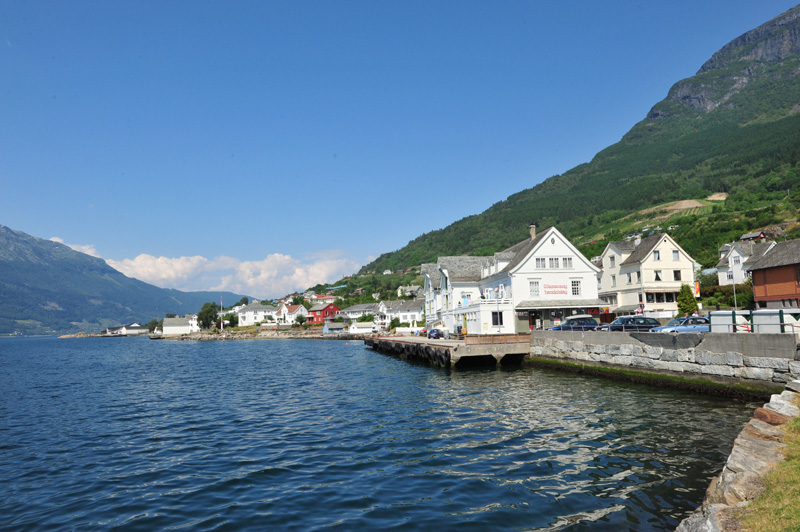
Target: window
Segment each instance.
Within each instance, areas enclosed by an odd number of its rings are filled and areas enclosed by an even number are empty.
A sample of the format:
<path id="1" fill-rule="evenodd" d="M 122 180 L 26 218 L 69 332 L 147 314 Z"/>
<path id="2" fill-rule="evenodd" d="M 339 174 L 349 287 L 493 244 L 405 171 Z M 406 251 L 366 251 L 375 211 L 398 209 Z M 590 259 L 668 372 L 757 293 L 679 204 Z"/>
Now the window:
<path id="1" fill-rule="evenodd" d="M 733 264 L 735 265 L 739 265 L 740 263 L 740 256 L 737 255 L 733 257 Z"/>
<path id="2" fill-rule="evenodd" d="M 549 268 L 554 269 L 558 269 L 559 267 L 559 259 L 557 258 L 549 258 Z"/>
<path id="3" fill-rule="evenodd" d="M 616 286 L 616 275 L 611 275 L 611 286 L 614 287 Z"/>
<path id="4" fill-rule="evenodd" d="M 659 259 L 660 261 L 660 251 L 658 250 L 654 250 L 653 255 L 654 260 L 658 261 Z"/>
<path id="5" fill-rule="evenodd" d="M 677 250 L 673 250 L 672 255 L 673 260 L 675 261 L 679 260 L 679 251 Z"/>
<path id="6" fill-rule="evenodd" d="M 627 284 L 631 284 L 632 283 L 632 279 L 630 271 L 628 274 L 627 272 Z"/>
<path id="7" fill-rule="evenodd" d="M 610 263 L 610 267 L 615 267 L 615 257 L 616 256 L 612 255 L 609 257 Z"/>
<path id="8" fill-rule="evenodd" d="M 646 293 L 647 303 L 655 303 L 655 297 L 653 293 Z"/>
<path id="9" fill-rule="evenodd" d="M 545 267 L 545 259 L 543 258 L 537 258 L 535 259 L 536 263 L 536 268 L 539 269 L 544 269 Z"/>
<path id="10" fill-rule="evenodd" d="M 539 297 L 540 294 L 539 289 L 539 280 L 529 281 L 530 291 L 530 296 L 535 297 Z"/>
<path id="11" fill-rule="evenodd" d="M 681 281 L 681 271 L 679 270 L 675 270 L 674 269 L 673 274 L 674 281 Z"/>
<path id="12" fill-rule="evenodd" d="M 581 281 L 579 280 L 572 280 L 571 283 L 571 287 L 572 295 L 575 296 L 580 296 L 581 294 Z"/>
<path id="13" fill-rule="evenodd" d="M 572 267 L 572 257 L 565 257 L 561 260 L 563 260 L 563 267 L 567 269 L 571 269 Z"/>
<path id="14" fill-rule="evenodd" d="M 661 273 L 661 271 L 654 271 L 655 278 L 653 279 L 658 282 L 662 280 Z"/>
<path id="15" fill-rule="evenodd" d="M 733 280 L 733 273 L 732 271 L 728 271 L 726 275 L 726 278 L 729 280 Z"/>
<path id="16" fill-rule="evenodd" d="M 501 312 L 492 312 L 492 325 L 495 326 L 502 326 L 503 324 L 503 313 Z"/>
<path id="17" fill-rule="evenodd" d="M 637 280 L 636 278 L 637 283 L 640 283 L 641 281 L 641 272 L 637 270 L 636 275 Z"/>

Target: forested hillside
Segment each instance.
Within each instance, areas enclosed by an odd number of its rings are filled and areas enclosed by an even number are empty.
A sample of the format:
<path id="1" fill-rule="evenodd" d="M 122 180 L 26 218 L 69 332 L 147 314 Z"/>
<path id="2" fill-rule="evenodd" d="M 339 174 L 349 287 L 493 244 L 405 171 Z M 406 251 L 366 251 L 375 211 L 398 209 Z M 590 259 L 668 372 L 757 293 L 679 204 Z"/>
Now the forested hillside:
<path id="1" fill-rule="evenodd" d="M 384 254 L 361 271 L 408 268 L 435 261 L 438 256 L 467 254 L 487 255 L 525 239 L 530 222 L 542 227 L 554 225 L 576 243 L 620 238 L 622 232 L 654 225 L 679 226 L 671 231 L 685 249 L 706 266 L 714 265 L 718 246 L 751 230 L 776 225 L 783 238 L 800 236 L 795 225 L 800 202 L 800 5 L 738 38 L 719 50 L 693 77 L 674 84 L 665 100 L 660 102 L 616 144 L 598 153 L 593 160 L 513 195 L 480 214 L 464 218 L 443 229 L 424 234 L 397 251 Z M 651 211 L 644 219 L 636 213 L 678 200 L 697 200 L 704 208 L 693 211 Z"/>
<path id="2" fill-rule="evenodd" d="M 217 301 L 222 296 L 229 301 L 237 301 L 242 296 L 226 292 L 187 292 L 159 288 L 126 276 L 110 267 L 102 260 L 73 250 L 65 245 L 35 237 L 0 225 L 0 334 L 46 334 L 85 331 L 98 332 L 105 327 L 122 325 L 137 321 L 143 324 L 150 320 L 163 318 L 166 313 L 182 314 L 199 312 L 204 302 Z"/>

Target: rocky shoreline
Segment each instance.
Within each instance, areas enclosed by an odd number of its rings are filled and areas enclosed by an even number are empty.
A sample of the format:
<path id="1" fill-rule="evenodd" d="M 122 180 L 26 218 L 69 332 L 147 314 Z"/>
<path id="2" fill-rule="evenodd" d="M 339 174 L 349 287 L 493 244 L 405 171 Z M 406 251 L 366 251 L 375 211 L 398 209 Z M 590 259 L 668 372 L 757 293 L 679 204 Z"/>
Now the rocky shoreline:
<path id="1" fill-rule="evenodd" d="M 755 411 L 753 417 L 737 437 L 726 464 L 721 473 L 711 482 L 702 505 L 690 516 L 681 522 L 675 532 L 718 532 L 740 530 L 736 514 L 739 509 L 747 505 L 764 492 L 764 478 L 775 465 L 784 460 L 783 450 L 786 446 L 782 441 L 784 425 L 800 415 L 800 408 L 795 404 L 800 396 L 800 381 L 796 380 L 787 383 L 782 393 L 772 395 L 770 402 Z"/>

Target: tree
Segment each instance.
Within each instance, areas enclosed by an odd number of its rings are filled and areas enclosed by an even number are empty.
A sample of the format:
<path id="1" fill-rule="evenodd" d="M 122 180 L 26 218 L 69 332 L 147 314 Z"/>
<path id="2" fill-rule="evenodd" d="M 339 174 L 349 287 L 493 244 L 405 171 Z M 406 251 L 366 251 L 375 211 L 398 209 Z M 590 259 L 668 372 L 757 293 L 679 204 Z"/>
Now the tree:
<path id="1" fill-rule="evenodd" d="M 356 321 L 359 322 L 373 322 L 375 318 L 373 314 L 365 314 L 359 317 L 358 317 Z"/>
<path id="2" fill-rule="evenodd" d="M 238 325 L 238 315 L 233 313 L 229 313 L 229 314 L 224 315 L 223 320 L 228 321 L 230 327 L 237 327 Z"/>
<path id="3" fill-rule="evenodd" d="M 147 323 L 143 326 L 147 327 L 150 332 L 153 332 L 159 325 L 159 320 L 155 319 L 152 319 Z"/>
<path id="4" fill-rule="evenodd" d="M 689 285 L 685 283 L 681 285 L 677 300 L 678 312 L 680 316 L 687 314 L 692 314 L 698 310 L 698 306 L 692 290 Z"/>
<path id="5" fill-rule="evenodd" d="M 305 316 L 301 314 L 295 318 L 295 322 L 300 325 L 302 325 L 307 321 Z"/>
<path id="6" fill-rule="evenodd" d="M 249 301 L 248 297 L 244 296 L 246 297 L 242 297 L 237 304 L 233 306 L 246 305 L 250 302 Z"/>
<path id="7" fill-rule="evenodd" d="M 168 313 L 164 316 L 167 318 L 174 318 L 178 316 L 174 313 Z"/>
<path id="8" fill-rule="evenodd" d="M 198 321 L 202 329 L 210 329 L 216 322 L 218 318 L 218 312 L 216 303 L 210 302 L 206 302 L 198 314 Z"/>

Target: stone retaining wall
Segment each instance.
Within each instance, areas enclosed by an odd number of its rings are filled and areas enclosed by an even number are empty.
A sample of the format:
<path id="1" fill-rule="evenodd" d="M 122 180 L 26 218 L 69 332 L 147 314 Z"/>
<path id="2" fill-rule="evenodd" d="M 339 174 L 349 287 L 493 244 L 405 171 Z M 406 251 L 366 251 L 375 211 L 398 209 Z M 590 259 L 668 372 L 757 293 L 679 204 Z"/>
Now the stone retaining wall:
<path id="1" fill-rule="evenodd" d="M 736 522 L 736 510 L 756 498 L 763 492 L 764 478 L 775 465 L 783 460 L 783 449 L 787 446 L 781 441 L 783 434 L 783 425 L 800 414 L 800 410 L 795 403 L 800 391 L 800 381 L 794 381 L 787 384 L 784 392 L 772 396 L 771 401 L 755 411 L 754 416 L 737 437 L 723 471 L 712 482 L 708 489 L 702 506 L 680 524 L 675 532 L 717 532 L 740 529 Z"/>
<path id="2" fill-rule="evenodd" d="M 795 360 L 798 352 L 793 335 L 773 335 L 721 333 L 695 334 L 680 334 L 646 333 L 534 331 L 531 335 L 531 355 L 551 358 L 607 364 L 644 370 L 666 371 L 694 376 L 714 378 L 733 378 L 781 385 L 800 378 L 800 361 Z"/>

